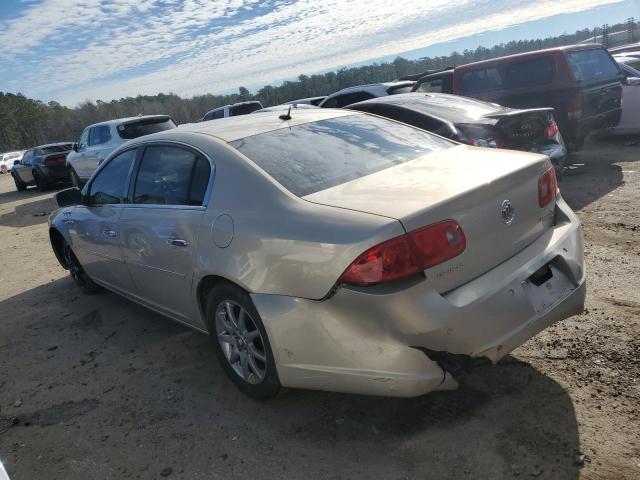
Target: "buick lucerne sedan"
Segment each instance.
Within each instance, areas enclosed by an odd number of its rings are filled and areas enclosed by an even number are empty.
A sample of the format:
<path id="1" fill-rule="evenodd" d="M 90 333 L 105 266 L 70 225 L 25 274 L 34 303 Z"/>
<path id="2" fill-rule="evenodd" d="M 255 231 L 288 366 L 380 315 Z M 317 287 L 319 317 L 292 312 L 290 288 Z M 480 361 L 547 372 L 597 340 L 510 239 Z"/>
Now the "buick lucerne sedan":
<path id="1" fill-rule="evenodd" d="M 559 194 L 554 171 L 546 155 L 465 146 L 405 124 L 364 113 L 327 109 L 303 109 L 288 114 L 269 112 L 188 125 L 132 140 L 109 155 L 84 187 L 57 193 L 59 208 L 50 219 L 50 242 L 60 263 L 86 293 L 108 289 L 210 336 L 224 370 L 243 393 L 266 399 L 286 387 L 393 396 L 416 396 L 432 391 L 456 388 L 454 360 L 486 357 L 495 362 L 548 325 L 582 311 L 586 291 L 581 231 L 578 219 Z"/>

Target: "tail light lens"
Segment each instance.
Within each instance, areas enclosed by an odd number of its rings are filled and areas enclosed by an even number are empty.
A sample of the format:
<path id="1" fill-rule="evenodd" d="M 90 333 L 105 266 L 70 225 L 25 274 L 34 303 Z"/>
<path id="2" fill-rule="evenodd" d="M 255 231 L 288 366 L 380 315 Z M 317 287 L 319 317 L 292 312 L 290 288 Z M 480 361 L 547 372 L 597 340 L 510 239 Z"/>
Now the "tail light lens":
<path id="1" fill-rule="evenodd" d="M 554 137 L 558 134 L 559 129 L 555 120 L 554 114 L 550 114 L 550 121 L 548 126 L 546 130 L 546 137 L 550 139 Z"/>
<path id="2" fill-rule="evenodd" d="M 61 155 L 63 156 L 55 156 L 46 158 L 44 162 L 44 165 L 48 166 L 55 165 L 62 165 L 66 163 L 66 155 Z"/>
<path id="3" fill-rule="evenodd" d="M 343 284 L 362 285 L 370 285 L 397 280 L 411 276 L 455 257 L 464 251 L 466 247 L 466 238 L 462 229 L 456 221 L 447 220 L 430 225 L 384 242 L 371 248 L 356 258 L 340 277 L 338 282 Z"/>
<path id="4" fill-rule="evenodd" d="M 552 166 L 540 176 L 538 181 L 539 207 L 544 207 L 554 200 L 559 192 L 555 170 L 556 169 Z"/>

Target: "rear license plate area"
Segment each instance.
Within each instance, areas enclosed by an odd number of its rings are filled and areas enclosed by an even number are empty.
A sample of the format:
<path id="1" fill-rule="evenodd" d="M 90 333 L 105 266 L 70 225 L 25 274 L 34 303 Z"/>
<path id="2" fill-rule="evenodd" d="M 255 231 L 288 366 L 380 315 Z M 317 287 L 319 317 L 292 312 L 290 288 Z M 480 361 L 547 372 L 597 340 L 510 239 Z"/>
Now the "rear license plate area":
<path id="1" fill-rule="evenodd" d="M 565 297 L 573 290 L 574 286 L 570 279 L 559 269 L 550 262 L 535 272 L 521 283 L 529 301 L 537 314 L 542 314 L 548 310 L 561 299 Z"/>

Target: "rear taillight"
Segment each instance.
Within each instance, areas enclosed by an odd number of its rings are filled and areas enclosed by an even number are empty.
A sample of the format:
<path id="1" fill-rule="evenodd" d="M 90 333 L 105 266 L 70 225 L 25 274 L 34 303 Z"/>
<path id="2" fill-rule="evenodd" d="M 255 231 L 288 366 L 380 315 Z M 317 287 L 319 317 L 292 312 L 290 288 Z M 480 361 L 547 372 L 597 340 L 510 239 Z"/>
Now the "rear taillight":
<path id="1" fill-rule="evenodd" d="M 46 158 L 44 162 L 44 165 L 48 166 L 55 165 L 64 165 L 66 162 L 66 155 L 61 155 L 63 156 L 55 156 Z"/>
<path id="2" fill-rule="evenodd" d="M 446 220 L 416 230 L 384 242 L 371 248 L 356 258 L 340 277 L 337 283 L 357 285 L 369 285 L 391 281 L 409 277 L 457 256 L 466 249 L 466 239 L 461 227 L 456 221 Z"/>
<path id="3" fill-rule="evenodd" d="M 538 185 L 539 203 L 540 208 L 544 207 L 554 200 L 559 192 L 555 170 L 556 169 L 552 166 L 539 177 Z"/>
<path id="4" fill-rule="evenodd" d="M 547 127 L 546 132 L 546 136 L 549 140 L 550 139 L 554 137 L 558 134 L 559 130 L 558 126 L 555 120 L 554 114 L 550 114 L 550 121 Z"/>

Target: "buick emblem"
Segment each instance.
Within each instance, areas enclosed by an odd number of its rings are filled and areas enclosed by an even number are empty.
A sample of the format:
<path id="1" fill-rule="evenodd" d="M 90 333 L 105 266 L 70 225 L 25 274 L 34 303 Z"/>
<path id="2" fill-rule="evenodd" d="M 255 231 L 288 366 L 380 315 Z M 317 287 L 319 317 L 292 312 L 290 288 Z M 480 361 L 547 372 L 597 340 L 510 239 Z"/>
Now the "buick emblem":
<path id="1" fill-rule="evenodd" d="M 501 204 L 500 209 L 500 215 L 503 221 L 506 225 L 510 225 L 513 221 L 515 213 L 514 208 L 509 200 L 505 199 Z"/>

